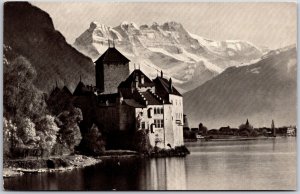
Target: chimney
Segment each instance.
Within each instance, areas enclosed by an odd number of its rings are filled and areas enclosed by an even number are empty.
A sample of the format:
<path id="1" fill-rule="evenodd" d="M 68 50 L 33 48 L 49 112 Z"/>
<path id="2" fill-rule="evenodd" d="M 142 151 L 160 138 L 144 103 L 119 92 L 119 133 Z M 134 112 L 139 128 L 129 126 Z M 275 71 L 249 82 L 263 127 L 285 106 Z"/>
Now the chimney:
<path id="1" fill-rule="evenodd" d="M 136 75 L 135 78 L 135 88 L 138 88 L 139 80 L 138 79 L 138 75 Z"/>
<path id="2" fill-rule="evenodd" d="M 171 92 L 173 92 L 172 79 L 170 77 L 169 82 L 169 88 Z"/>
<path id="3" fill-rule="evenodd" d="M 144 84 L 144 75 L 141 75 L 141 84 Z"/>
<path id="4" fill-rule="evenodd" d="M 163 78 L 163 71 L 161 69 L 161 78 Z"/>

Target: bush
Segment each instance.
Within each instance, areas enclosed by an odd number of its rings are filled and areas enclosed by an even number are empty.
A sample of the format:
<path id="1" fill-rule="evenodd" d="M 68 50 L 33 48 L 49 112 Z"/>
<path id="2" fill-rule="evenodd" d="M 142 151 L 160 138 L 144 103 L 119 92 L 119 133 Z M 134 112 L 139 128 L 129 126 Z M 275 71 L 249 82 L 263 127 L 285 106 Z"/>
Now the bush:
<path id="1" fill-rule="evenodd" d="M 83 138 L 80 144 L 80 148 L 83 153 L 90 155 L 98 155 L 102 154 L 105 150 L 105 142 L 103 138 L 102 134 L 99 129 L 94 123 L 90 130 L 89 128 L 88 133 L 85 133 Z"/>
<path id="2" fill-rule="evenodd" d="M 152 147 L 150 143 L 149 137 L 146 131 L 142 129 L 137 131 L 136 131 L 134 136 L 133 145 L 132 145 L 135 151 L 138 151 L 139 153 L 150 154 L 151 150 L 152 152 Z"/>

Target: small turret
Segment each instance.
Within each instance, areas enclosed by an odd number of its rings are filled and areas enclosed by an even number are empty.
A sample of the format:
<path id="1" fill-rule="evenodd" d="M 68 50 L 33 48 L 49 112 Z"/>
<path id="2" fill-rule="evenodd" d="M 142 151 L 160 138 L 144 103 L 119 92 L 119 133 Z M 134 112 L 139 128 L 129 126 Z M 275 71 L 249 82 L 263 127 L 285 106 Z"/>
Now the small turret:
<path id="1" fill-rule="evenodd" d="M 172 79 L 170 77 L 169 82 L 169 88 L 172 93 L 173 91 Z"/>

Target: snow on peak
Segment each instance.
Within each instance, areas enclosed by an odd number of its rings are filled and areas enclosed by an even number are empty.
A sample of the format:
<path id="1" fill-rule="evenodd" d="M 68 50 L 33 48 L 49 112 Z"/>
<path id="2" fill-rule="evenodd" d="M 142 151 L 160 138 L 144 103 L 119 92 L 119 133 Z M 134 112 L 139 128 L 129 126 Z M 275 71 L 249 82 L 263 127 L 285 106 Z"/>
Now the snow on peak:
<path id="1" fill-rule="evenodd" d="M 170 21 L 166 22 L 162 25 L 175 26 L 182 26 L 181 23 L 180 23 L 173 21 Z"/>
<path id="2" fill-rule="evenodd" d="M 126 28 L 124 29 L 133 28 L 139 30 L 138 24 L 137 26 L 134 22 L 123 21 L 120 25 L 123 29 Z"/>
<path id="3" fill-rule="evenodd" d="M 248 44 L 249 46 L 254 48 L 261 52 L 263 51 L 252 43 L 248 41 L 244 40 L 227 40 L 224 42 L 228 43 L 237 44 Z"/>
<path id="4" fill-rule="evenodd" d="M 91 21 L 90 27 L 91 29 L 100 28 L 110 28 L 104 24 L 94 21 L 92 23 Z"/>

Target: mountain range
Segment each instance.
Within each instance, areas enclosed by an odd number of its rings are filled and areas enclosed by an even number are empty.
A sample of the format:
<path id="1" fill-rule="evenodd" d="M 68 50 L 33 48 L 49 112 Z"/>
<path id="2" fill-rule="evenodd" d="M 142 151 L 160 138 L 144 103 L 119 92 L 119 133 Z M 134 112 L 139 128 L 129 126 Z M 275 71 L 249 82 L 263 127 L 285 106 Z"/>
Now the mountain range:
<path id="1" fill-rule="evenodd" d="M 216 41 L 204 38 L 189 32 L 184 28 L 182 24 L 175 22 L 167 22 L 161 25 L 155 22 L 151 26 L 143 25 L 139 26 L 132 22 L 123 22 L 119 25 L 115 27 L 111 27 L 106 25 L 95 22 L 91 22 L 90 27 L 79 36 L 73 44 L 76 49 L 95 60 L 110 46 L 114 46 L 133 62 L 131 64 L 131 69 L 137 68 L 141 68 L 145 73 L 151 77 L 155 77 L 158 71 L 163 70 L 165 75 L 173 78 L 175 84 L 183 93 L 193 89 L 222 72 L 228 67 L 248 63 L 261 57 L 264 50 L 257 47 L 248 41 L 234 40 Z"/>
<path id="2" fill-rule="evenodd" d="M 250 65 L 238 67 L 230 67 L 220 74 L 195 89 L 188 92 L 183 95 L 184 99 L 184 112 L 193 126 L 197 126 L 201 122 L 211 128 L 217 128 L 224 126 L 231 125 L 231 127 L 237 127 L 248 119 L 256 127 L 265 126 L 270 127 L 272 118 L 278 126 L 296 124 L 296 110 L 297 100 L 296 96 L 297 90 L 297 63 L 296 56 L 297 54 L 295 44 L 288 47 L 271 51 L 263 56 L 256 62 Z"/>
<path id="3" fill-rule="evenodd" d="M 57 81 L 60 87 L 66 85 L 72 92 L 77 84 L 80 76 L 83 82 L 88 85 L 95 84 L 95 69 L 93 61 L 97 58 L 108 48 L 108 44 L 113 45 L 131 60 L 131 69 L 140 68 L 151 77 L 156 77 L 158 71 L 163 70 L 165 75 L 173 78 L 175 84 L 184 94 L 184 112 L 187 116 L 192 127 L 197 125 L 201 122 L 209 128 L 231 125 L 232 127 L 236 127 L 247 119 L 256 126 L 270 126 L 272 118 L 279 125 L 288 125 L 296 123 L 296 91 L 297 83 L 296 50 L 295 46 L 270 51 L 265 48 L 259 48 L 247 41 L 231 40 L 220 41 L 210 40 L 188 32 L 181 24 L 174 22 L 168 22 L 161 25 L 154 23 L 150 26 L 146 25 L 138 26 L 131 22 L 124 22 L 118 26 L 112 28 L 92 21 L 89 28 L 78 37 L 72 47 L 66 41 L 63 35 L 55 29 L 51 17 L 46 12 L 26 2 L 5 2 L 4 7 L 4 60 L 10 61 L 16 56 L 22 55 L 28 59 L 37 72 L 38 78 L 35 82 L 36 86 L 43 91 L 49 93 Z"/>

